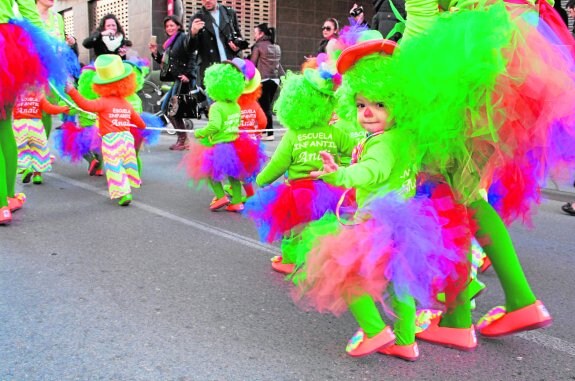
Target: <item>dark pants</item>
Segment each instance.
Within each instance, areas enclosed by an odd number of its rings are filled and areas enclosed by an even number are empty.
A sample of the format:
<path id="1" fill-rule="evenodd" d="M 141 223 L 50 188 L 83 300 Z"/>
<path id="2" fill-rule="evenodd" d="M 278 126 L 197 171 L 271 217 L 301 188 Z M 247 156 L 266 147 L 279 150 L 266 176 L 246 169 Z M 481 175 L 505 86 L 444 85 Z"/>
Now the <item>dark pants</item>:
<path id="1" fill-rule="evenodd" d="M 258 102 L 266 115 L 267 121 L 266 129 L 269 130 L 273 129 L 272 109 L 272 105 L 278 86 L 273 80 L 262 81 L 262 94 Z M 273 135 L 273 132 L 268 132 L 268 136 Z"/>

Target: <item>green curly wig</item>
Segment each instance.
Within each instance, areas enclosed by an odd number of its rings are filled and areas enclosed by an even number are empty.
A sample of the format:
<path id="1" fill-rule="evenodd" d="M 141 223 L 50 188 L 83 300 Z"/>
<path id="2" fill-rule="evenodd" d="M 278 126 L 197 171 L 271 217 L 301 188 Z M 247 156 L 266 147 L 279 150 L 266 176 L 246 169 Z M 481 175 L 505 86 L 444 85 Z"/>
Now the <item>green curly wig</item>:
<path id="1" fill-rule="evenodd" d="M 279 96 L 274 106 L 274 110 L 281 124 L 290 129 L 308 129 L 314 127 L 328 125 L 335 107 L 335 98 L 323 93 L 318 90 L 300 74 L 296 74 L 289 71 L 283 80 L 281 91 Z"/>
<path id="2" fill-rule="evenodd" d="M 204 83 L 206 87 L 206 91 L 209 97 L 216 101 L 236 102 L 243 92 L 245 84 L 245 77 L 234 65 L 226 63 L 219 63 L 211 66 L 205 71 Z"/>
<path id="3" fill-rule="evenodd" d="M 354 64 L 342 77 L 342 83 L 336 92 L 336 97 L 338 101 L 337 108 L 337 113 L 339 117 L 347 121 L 354 122 L 357 120 L 356 95 L 360 94 L 372 102 L 382 102 L 391 118 L 393 117 L 394 104 L 398 102 L 397 95 L 393 90 L 393 71 L 391 68 L 391 57 L 376 53 L 364 57 Z"/>
<path id="4" fill-rule="evenodd" d="M 87 69 L 82 71 L 78 80 L 78 90 L 81 95 L 85 98 L 91 100 L 97 99 L 99 97 L 94 91 L 92 87 L 94 77 L 96 73 L 95 70 L 91 70 Z"/>

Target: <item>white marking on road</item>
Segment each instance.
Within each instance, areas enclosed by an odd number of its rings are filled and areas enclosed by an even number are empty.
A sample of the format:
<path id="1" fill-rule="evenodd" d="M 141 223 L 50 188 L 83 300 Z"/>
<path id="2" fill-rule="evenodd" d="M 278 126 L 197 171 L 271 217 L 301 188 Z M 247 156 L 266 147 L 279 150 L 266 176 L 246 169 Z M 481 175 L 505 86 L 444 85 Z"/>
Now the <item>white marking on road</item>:
<path id="1" fill-rule="evenodd" d="M 554 350 L 566 353 L 572 356 L 575 356 L 575 344 L 569 342 L 543 333 L 539 331 L 527 331 L 516 334 L 517 336 L 529 341 L 536 343 Z"/>
<path id="2" fill-rule="evenodd" d="M 130 204 L 137 208 L 148 212 L 197 229 L 209 233 L 222 237 L 249 247 L 253 248 L 275 255 L 282 254 L 279 249 L 271 245 L 264 244 L 258 241 L 238 234 L 230 231 L 209 225 L 200 221 L 183 218 L 163 210 L 139 201 L 134 201 Z M 107 191 L 103 191 L 91 185 L 54 173 L 46 173 L 45 175 L 55 178 L 59 180 L 107 198 L 109 197 Z"/>
<path id="3" fill-rule="evenodd" d="M 197 229 L 218 236 L 222 237 L 249 247 L 275 255 L 281 254 L 280 250 L 273 246 L 264 244 L 258 241 L 227 230 L 209 225 L 200 221 L 183 218 L 163 210 L 144 203 L 139 201 L 135 201 L 131 204 L 137 208 L 148 212 Z M 556 351 L 565 353 L 575 357 L 575 344 L 543 333 L 539 331 L 529 331 L 516 334 L 516 336 L 528 341 L 547 347 Z M 64 182 L 102 196 L 108 198 L 108 192 L 104 191 L 85 183 L 54 173 L 46 173 L 45 175 L 52 177 Z"/>

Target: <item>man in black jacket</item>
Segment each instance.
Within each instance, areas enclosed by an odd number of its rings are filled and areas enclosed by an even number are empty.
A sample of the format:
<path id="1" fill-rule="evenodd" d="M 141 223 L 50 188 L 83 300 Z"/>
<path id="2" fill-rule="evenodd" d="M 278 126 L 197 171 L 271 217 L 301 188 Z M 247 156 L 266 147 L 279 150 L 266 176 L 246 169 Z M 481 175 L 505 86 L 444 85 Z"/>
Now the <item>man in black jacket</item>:
<path id="1" fill-rule="evenodd" d="M 197 50 L 200 61 L 200 70 L 198 78 L 199 84 L 203 84 L 204 73 L 207 68 L 214 63 L 225 61 L 237 56 L 241 49 L 247 48 L 247 42 L 242 38 L 235 11 L 228 7 L 218 4 L 218 0 L 202 0 L 202 8 L 190 18 L 190 30 L 188 44 L 188 48 L 192 51 Z"/>

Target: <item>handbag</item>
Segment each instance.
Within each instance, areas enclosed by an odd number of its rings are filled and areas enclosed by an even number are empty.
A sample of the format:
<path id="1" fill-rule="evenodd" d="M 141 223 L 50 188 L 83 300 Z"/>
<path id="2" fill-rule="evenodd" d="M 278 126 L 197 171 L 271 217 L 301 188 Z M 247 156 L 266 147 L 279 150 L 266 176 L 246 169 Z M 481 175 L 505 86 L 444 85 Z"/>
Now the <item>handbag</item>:
<path id="1" fill-rule="evenodd" d="M 199 118 L 198 108 L 200 101 L 201 91 L 196 89 L 196 90 L 183 93 L 182 94 L 179 90 L 177 95 L 172 96 L 168 104 L 168 116 L 180 119 Z"/>

